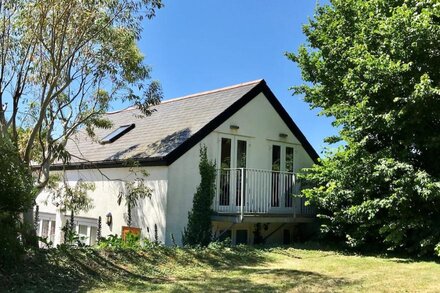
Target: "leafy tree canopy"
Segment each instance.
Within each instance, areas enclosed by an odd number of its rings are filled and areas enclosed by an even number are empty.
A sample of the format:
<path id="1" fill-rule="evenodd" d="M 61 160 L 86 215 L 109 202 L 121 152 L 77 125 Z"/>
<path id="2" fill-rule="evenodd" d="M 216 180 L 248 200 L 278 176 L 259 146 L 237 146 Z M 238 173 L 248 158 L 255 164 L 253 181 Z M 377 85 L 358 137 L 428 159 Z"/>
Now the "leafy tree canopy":
<path id="1" fill-rule="evenodd" d="M 142 19 L 154 17 L 156 10 L 162 7 L 162 0 L 0 0 L 0 140 L 9 139 L 19 148 L 22 162 L 26 165 L 34 167 L 34 186 L 40 191 L 50 182 L 50 166 L 56 161 L 65 163 L 71 158 L 65 147 L 67 142 L 81 129 L 94 138 L 94 127 L 108 128 L 112 126 L 109 120 L 103 117 L 114 101 L 126 101 L 139 107 L 145 115 L 151 114 L 149 107 L 160 102 L 162 95 L 161 88 L 158 82 L 149 80 L 151 69 L 144 63 L 144 58 L 137 45 L 142 29 Z M 24 215 L 24 221 L 30 223 L 34 217 L 29 210 Z"/>
<path id="2" fill-rule="evenodd" d="M 19 240 L 18 236 L 22 229 L 19 219 L 20 214 L 30 208 L 33 204 L 34 199 L 33 190 L 33 184 L 32 177 L 28 169 L 22 163 L 19 157 L 17 148 L 8 140 L 4 139 L 0 141 L 0 225 L 2 233 L 0 233 L 0 267 L 12 265 L 16 262 L 23 250 L 22 244 Z"/>
<path id="3" fill-rule="evenodd" d="M 161 98 L 161 89 L 156 81 L 149 82 L 151 69 L 144 63 L 144 58 L 137 46 L 141 31 L 143 19 L 154 17 L 156 9 L 163 7 L 160 0 L 0 0 L 0 137 L 9 137 L 20 148 L 23 162 L 40 166 L 36 181 L 37 187 L 42 188 L 48 183 L 50 165 L 57 160 L 68 161 L 69 155 L 64 148 L 67 142 L 79 129 L 84 128 L 92 137 L 94 127 L 111 127 L 110 122 L 102 117 L 115 100 L 127 101 L 138 106 L 146 114 L 150 113 L 149 106 L 159 103 Z"/>
<path id="4" fill-rule="evenodd" d="M 31 175 L 29 171 L 22 163 L 19 157 L 18 152 L 14 145 L 9 140 L 0 140 L 0 214 L 17 219 L 20 213 L 25 211 L 33 205 L 33 183 Z"/>
<path id="5" fill-rule="evenodd" d="M 405 250 L 420 253 L 432 253 L 434 247 L 440 240 L 440 167 L 437 160 L 440 153 L 440 50 L 440 3 L 434 0 L 332 0 L 330 5 L 317 8 L 315 17 L 303 28 L 308 41 L 296 54 L 287 54 L 289 58 L 299 64 L 306 84 L 294 87 L 295 93 L 304 95 L 306 101 L 313 107 L 322 109 L 322 114 L 335 117 L 334 125 L 341 128 L 340 136 L 328 138 L 328 142 L 346 141 L 346 145 L 333 152 L 318 165 L 313 167 L 307 176 L 313 186 L 304 191 L 309 198 L 320 210 L 325 232 L 354 246 L 377 244 L 384 248 Z"/>

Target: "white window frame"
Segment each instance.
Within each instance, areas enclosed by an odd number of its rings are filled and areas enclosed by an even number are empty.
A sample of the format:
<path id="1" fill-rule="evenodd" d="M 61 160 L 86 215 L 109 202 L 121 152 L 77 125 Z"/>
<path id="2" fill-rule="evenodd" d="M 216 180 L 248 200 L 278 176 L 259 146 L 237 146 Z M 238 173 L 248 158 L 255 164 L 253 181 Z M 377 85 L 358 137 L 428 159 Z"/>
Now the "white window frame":
<path id="1" fill-rule="evenodd" d="M 294 174 L 296 172 L 297 160 L 297 144 L 295 144 L 283 142 L 268 140 L 269 146 L 269 163 L 268 170 L 272 170 L 272 163 L 273 146 L 275 145 L 280 146 L 281 151 L 280 154 L 280 171 L 286 172 L 286 148 L 289 147 L 293 148 L 293 170 Z"/>
<path id="2" fill-rule="evenodd" d="M 55 226 L 56 228 L 56 215 L 51 213 L 41 212 L 39 212 L 38 219 L 39 220 L 38 225 L 38 229 L 37 234 L 39 237 L 43 237 L 42 233 L 43 231 L 43 222 L 44 220 L 49 221 L 48 228 L 48 233 L 47 238 L 49 241 L 53 241 L 55 239 L 51 240 L 51 235 L 52 226 Z M 53 238 L 55 238 L 56 233 L 56 229 L 53 235 Z M 39 245 L 41 247 L 42 245 L 41 241 Z"/>
<path id="3" fill-rule="evenodd" d="M 86 237 L 87 237 L 83 243 L 86 245 L 93 245 L 91 244 L 92 234 L 92 227 L 96 228 L 97 231 L 98 227 L 98 218 L 77 217 L 74 218 L 75 230 L 78 236 L 79 234 L 79 227 L 80 225 L 88 227 L 87 228 Z M 96 244 L 96 239 L 95 242 Z"/>
<path id="4" fill-rule="evenodd" d="M 250 137 L 230 134 L 225 134 L 221 133 L 220 135 L 219 133 L 218 144 L 218 152 L 217 159 L 220 165 L 221 163 L 221 156 L 222 138 L 232 139 L 231 140 L 231 164 L 230 168 L 233 169 L 237 168 L 237 148 L 238 140 L 245 141 L 246 143 L 246 168 L 251 168 L 249 167 L 250 159 L 250 151 L 251 146 Z"/>
<path id="5" fill-rule="evenodd" d="M 221 169 L 222 138 L 231 139 L 231 156 L 230 169 L 237 169 L 237 149 L 238 141 L 246 141 L 246 168 L 249 168 L 250 159 L 251 143 L 251 137 L 238 135 L 219 133 L 218 140 L 218 149 L 217 160 Z M 236 212 L 239 207 L 235 205 L 236 199 L 234 190 L 236 190 L 236 178 L 234 172 L 230 172 L 231 176 L 230 184 L 229 205 L 220 206 L 224 209 L 233 209 L 230 211 Z M 216 186 L 220 186 L 220 178 L 218 175 Z M 219 199 L 220 190 L 217 187 L 217 194 L 216 198 Z"/>
<path id="6" fill-rule="evenodd" d="M 273 146 L 275 145 L 280 147 L 280 172 L 288 172 L 286 169 L 286 148 L 288 147 L 293 148 L 293 173 L 296 173 L 297 169 L 296 170 L 297 162 L 297 150 L 298 144 L 278 141 L 274 140 L 268 140 L 269 148 L 269 163 L 268 170 L 272 170 L 272 164 Z M 286 213 L 288 213 L 292 207 L 284 207 L 285 199 L 285 194 L 281 192 L 281 196 L 279 198 L 280 205 L 276 207 L 270 207 L 271 210 L 277 211 L 281 211 L 286 210 Z M 295 205 L 295 203 L 292 204 Z"/>

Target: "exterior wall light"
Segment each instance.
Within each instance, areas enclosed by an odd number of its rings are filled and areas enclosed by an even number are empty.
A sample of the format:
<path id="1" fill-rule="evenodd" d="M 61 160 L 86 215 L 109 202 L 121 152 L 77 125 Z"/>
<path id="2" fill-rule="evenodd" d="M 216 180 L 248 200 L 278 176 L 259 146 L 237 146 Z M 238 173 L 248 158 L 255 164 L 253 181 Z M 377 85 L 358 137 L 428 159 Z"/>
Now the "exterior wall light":
<path id="1" fill-rule="evenodd" d="M 283 138 L 287 138 L 288 136 L 288 134 L 284 133 L 279 133 L 279 137 Z"/>
<path id="2" fill-rule="evenodd" d="M 230 125 L 230 129 L 233 130 L 238 130 L 239 128 L 239 126 L 237 125 Z"/>
<path id="3" fill-rule="evenodd" d="M 106 223 L 109 227 L 112 223 L 112 214 L 109 212 L 106 216 Z"/>

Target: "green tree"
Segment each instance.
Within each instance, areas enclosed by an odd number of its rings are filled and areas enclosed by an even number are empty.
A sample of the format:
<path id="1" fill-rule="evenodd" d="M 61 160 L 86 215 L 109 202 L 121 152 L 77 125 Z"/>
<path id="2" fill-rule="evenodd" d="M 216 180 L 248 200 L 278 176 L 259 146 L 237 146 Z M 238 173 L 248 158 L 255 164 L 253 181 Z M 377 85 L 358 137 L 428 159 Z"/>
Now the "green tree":
<path id="1" fill-rule="evenodd" d="M 152 189 L 147 186 L 142 178 L 137 178 L 133 181 L 127 181 L 123 182 L 125 188 L 118 194 L 117 202 L 120 206 L 123 200 L 127 209 L 127 224 L 130 228 L 132 224 L 132 211 L 137 205 L 139 200 L 147 197 L 150 198 L 152 194 Z M 146 178 L 149 174 L 144 174 Z"/>
<path id="2" fill-rule="evenodd" d="M 66 172 L 64 172 L 52 175 L 46 187 L 48 194 L 48 200 L 62 212 L 66 212 L 70 211 L 70 218 L 63 229 L 65 234 L 65 239 L 68 239 L 77 236 L 74 227 L 74 223 L 75 215 L 81 212 L 86 212 L 93 208 L 93 200 L 89 197 L 88 192 L 95 190 L 95 184 L 91 182 L 87 182 L 82 179 L 77 180 L 73 185 L 68 182 Z"/>
<path id="3" fill-rule="evenodd" d="M 327 138 L 327 142 L 345 141 L 345 145 L 327 154 L 328 156 L 310 170 L 307 177 L 313 186 L 304 191 L 312 203 L 318 206 L 323 222 L 323 231 L 354 246 L 378 244 L 383 248 L 408 251 L 416 253 L 432 253 L 435 246 L 440 240 L 440 167 L 437 161 L 440 150 L 440 36 L 440 6 L 437 0 L 333 0 L 330 5 L 317 8 L 315 17 L 303 28 L 308 41 L 296 54 L 287 54 L 290 59 L 298 63 L 307 84 L 294 87 L 295 93 L 303 95 L 313 108 L 322 108 L 322 114 L 336 118 L 334 124 L 340 128 L 340 136 Z"/>
<path id="4" fill-rule="evenodd" d="M 0 238 L 0 266 L 3 264 L 10 264 L 15 261 L 22 251 L 22 244 L 19 240 L 19 232 L 21 231 L 20 214 L 28 209 L 32 206 L 34 198 L 33 191 L 33 183 L 31 175 L 28 169 L 22 163 L 19 157 L 18 152 L 13 143 L 7 140 L 0 140 L 0 225 L 1 229 Z"/>
<path id="5" fill-rule="evenodd" d="M 195 245 L 206 246 L 212 241 L 212 230 L 211 217 L 213 212 L 212 209 L 212 205 L 215 194 L 215 189 L 216 167 L 215 163 L 209 160 L 207 156 L 207 146 L 201 146 L 200 153 L 199 171 L 201 176 L 201 182 L 197 189 L 193 199 L 193 208 L 188 214 L 188 223 L 183 235 L 183 244 L 193 246 Z"/>
<path id="6" fill-rule="evenodd" d="M 95 127 L 111 127 L 110 122 L 102 118 L 102 114 L 108 110 L 114 100 L 127 101 L 139 107 L 147 116 L 150 112 L 149 107 L 160 102 L 162 94 L 158 82 L 150 81 L 150 68 L 144 64 L 144 58 L 136 44 L 142 31 L 142 19 L 154 17 L 156 9 L 163 7 L 160 0 L 0 0 L 0 139 L 9 138 L 20 148 L 21 159 L 26 164 L 35 166 L 35 187 L 41 190 L 48 184 L 51 164 L 56 161 L 68 161 L 70 157 L 65 148 L 66 143 L 80 129 L 84 129 L 93 138 Z M 31 214 L 25 214 L 25 218 L 30 222 L 33 218 Z"/>

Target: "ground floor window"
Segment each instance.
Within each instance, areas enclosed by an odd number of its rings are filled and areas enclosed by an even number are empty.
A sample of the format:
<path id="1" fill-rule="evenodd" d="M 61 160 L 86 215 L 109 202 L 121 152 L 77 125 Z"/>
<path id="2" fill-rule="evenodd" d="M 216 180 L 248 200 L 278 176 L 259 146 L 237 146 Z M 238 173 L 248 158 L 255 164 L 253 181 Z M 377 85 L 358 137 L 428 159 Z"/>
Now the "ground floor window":
<path id="1" fill-rule="evenodd" d="M 81 243 L 85 245 L 95 245 L 97 241 L 97 234 L 98 220 L 94 218 L 75 217 L 74 225 L 74 229 L 78 236 Z M 43 239 L 39 243 L 40 247 L 44 247 L 46 246 L 45 242 L 50 243 L 50 242 L 54 243 L 56 232 L 61 233 L 60 238 L 61 240 L 65 238 L 62 231 L 56 231 L 56 218 L 55 214 L 45 213 L 39 213 L 39 221 L 37 225 L 37 235 Z"/>
<path id="2" fill-rule="evenodd" d="M 40 221 L 40 237 L 45 238 L 47 238 L 48 241 L 54 241 L 55 233 L 55 226 L 56 222 L 53 220 L 47 220 L 45 219 Z"/>
<path id="3" fill-rule="evenodd" d="M 96 243 L 97 239 L 97 228 L 92 226 L 84 225 L 76 225 L 76 227 L 77 233 L 80 239 L 79 240 L 82 244 L 87 245 L 93 245 Z"/>
<path id="4" fill-rule="evenodd" d="M 39 218 L 39 220 L 37 224 L 37 230 L 36 232 L 38 236 L 42 238 L 43 241 L 39 241 L 39 245 L 40 247 L 44 247 L 46 241 L 47 243 L 51 242 L 53 243 L 55 239 L 55 224 L 56 226 L 55 218 L 55 214 L 45 213 L 40 213 Z"/>
<path id="5" fill-rule="evenodd" d="M 79 237 L 79 240 L 82 244 L 87 245 L 92 245 L 96 244 L 97 240 L 97 230 L 98 220 L 93 218 L 89 218 L 75 217 L 75 230 Z"/>
<path id="6" fill-rule="evenodd" d="M 235 243 L 236 245 L 243 244 L 248 244 L 248 230 L 238 230 L 237 228 L 236 233 L 236 239 Z"/>

